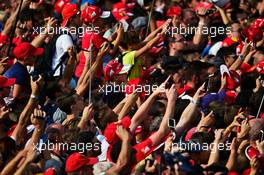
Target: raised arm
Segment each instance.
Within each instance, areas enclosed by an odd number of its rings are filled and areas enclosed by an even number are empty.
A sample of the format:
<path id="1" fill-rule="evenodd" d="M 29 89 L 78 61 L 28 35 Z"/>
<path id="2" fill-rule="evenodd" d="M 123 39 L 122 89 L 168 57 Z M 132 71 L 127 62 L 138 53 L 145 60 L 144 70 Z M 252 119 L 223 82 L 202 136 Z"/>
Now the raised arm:
<path id="1" fill-rule="evenodd" d="M 205 92 L 204 87 L 204 83 L 196 92 L 192 100 L 189 104 L 184 110 L 181 116 L 179 121 L 176 126 L 175 130 L 177 134 L 178 135 L 179 135 L 187 129 L 189 129 L 191 126 L 191 122 L 192 124 L 193 117 L 198 111 L 198 105 L 201 97 L 204 96 Z"/>
<path id="2" fill-rule="evenodd" d="M 165 82 L 162 83 L 147 99 L 139 108 L 133 117 L 131 121 L 130 130 L 131 131 L 133 132 L 140 123 L 147 117 L 147 113 L 148 113 L 152 105 L 155 101 L 156 98 L 162 91 L 165 92 L 165 86 L 168 81 L 171 78 L 169 77 L 168 77 Z"/>
<path id="3" fill-rule="evenodd" d="M 174 113 L 175 105 L 177 97 L 175 86 L 174 83 L 169 90 L 165 90 L 168 101 L 166 111 L 159 128 L 157 132 L 150 136 L 151 141 L 152 139 L 152 144 L 155 145 L 160 143 L 161 139 L 162 139 L 167 135 L 169 134 L 170 130 L 169 126 L 168 125 L 169 119 L 173 117 Z"/>
<path id="4" fill-rule="evenodd" d="M 18 13 L 19 9 L 19 7 L 17 7 L 14 13 L 12 13 L 10 17 L 7 20 L 5 24 L 4 28 L 2 32 L 2 35 L 9 35 L 15 23 L 15 19 Z M 31 2 L 31 0 L 24 0 L 21 8 L 21 11 L 29 7 L 29 6 Z"/>
<path id="5" fill-rule="evenodd" d="M 92 104 L 90 104 L 84 108 L 82 116 L 80 122 L 78 123 L 78 127 L 82 130 L 86 130 L 87 128 L 87 124 L 91 118 L 92 117 L 93 109 Z"/>
<path id="6" fill-rule="evenodd" d="M 119 173 L 124 171 L 124 169 L 128 164 L 130 160 L 131 145 L 130 144 L 130 137 L 128 131 L 121 126 L 117 126 L 116 133 L 118 136 L 122 141 L 121 151 L 120 151 L 118 159 L 115 165 L 108 170 L 107 170 L 106 174 L 108 175 L 115 174 L 119 174 Z"/>
<path id="7" fill-rule="evenodd" d="M 246 38 L 244 45 L 244 46 L 241 53 L 236 60 L 231 66 L 229 69 L 230 70 L 237 70 L 240 66 L 247 55 L 248 55 L 250 47 L 252 43 L 253 42 L 248 42 Z"/>
<path id="8" fill-rule="evenodd" d="M 22 159 L 26 157 L 27 153 L 27 150 L 23 150 L 21 151 L 6 165 L 0 174 L 3 175 L 7 175 L 14 174 L 16 170 L 18 165 Z"/>
<path id="9" fill-rule="evenodd" d="M 47 23 L 45 27 L 44 33 L 43 34 L 41 30 L 41 33 L 36 37 L 35 37 L 31 43 L 31 45 L 33 45 L 35 47 L 40 47 L 48 36 L 50 36 L 47 34 L 49 34 L 51 29 L 54 27 L 55 27 L 56 21 L 56 19 L 54 18 L 47 18 Z"/>
<path id="10" fill-rule="evenodd" d="M 214 5 L 219 12 L 221 16 L 223 23 L 226 25 L 230 23 L 229 19 L 226 14 L 224 9 L 219 7 L 215 5 Z"/>
<path id="11" fill-rule="evenodd" d="M 197 12 L 199 19 L 199 21 L 197 29 L 198 29 L 193 38 L 193 44 L 198 46 L 201 45 L 203 40 L 207 38 L 207 35 L 204 35 L 203 28 L 206 27 L 207 27 L 207 20 L 206 15 L 205 15 L 207 10 L 205 8 L 201 7 L 202 8 L 199 8 Z"/>
<path id="12" fill-rule="evenodd" d="M 96 60 L 93 64 L 91 68 L 88 71 L 87 65 L 86 67 L 82 74 L 80 79 L 79 80 L 78 84 L 75 90 L 76 90 L 77 94 L 81 95 L 82 97 L 85 94 L 89 86 L 89 82 L 90 78 L 93 79 L 95 74 L 98 69 L 98 68 L 102 61 L 102 59 L 106 52 L 108 51 L 109 47 L 107 44 L 108 43 L 104 43 L 98 54 L 96 58 Z"/>
<path id="13" fill-rule="evenodd" d="M 32 90 L 30 98 L 27 104 L 24 109 L 20 115 L 18 123 L 14 131 L 11 136 L 18 144 L 20 140 L 18 139 L 21 139 L 21 134 L 24 128 L 25 130 L 26 126 L 26 125 L 35 107 L 37 106 L 38 102 L 37 98 L 39 94 L 39 88 L 41 88 L 43 84 L 43 81 L 41 77 L 36 81 L 34 83 L 31 79 L 31 88 Z"/>
<path id="14" fill-rule="evenodd" d="M 45 124 L 45 120 L 46 114 L 45 112 L 37 108 L 35 108 L 33 113 L 31 115 L 31 123 L 33 124 L 35 128 L 30 140 L 29 144 L 25 147 L 28 149 L 35 149 L 35 146 L 37 146 L 39 142 L 40 138 L 44 131 Z"/>
<path id="15" fill-rule="evenodd" d="M 156 34 L 154 38 L 147 42 L 141 49 L 137 50 L 136 50 L 135 54 L 135 58 L 137 58 L 149 50 L 154 46 L 156 45 L 154 44 L 158 44 L 157 43 L 165 33 L 167 30 L 167 28 L 171 22 L 171 20 L 168 20 L 162 28 L 162 31 L 161 32 Z"/>
<path id="16" fill-rule="evenodd" d="M 118 119 L 120 120 L 127 115 L 128 112 L 130 111 L 134 104 L 136 104 L 136 102 L 138 98 L 139 94 L 136 92 L 134 92 L 128 96 L 127 100 L 124 105 L 119 114 L 118 115 Z"/>
<path id="17" fill-rule="evenodd" d="M 70 47 L 68 50 L 68 54 L 69 56 L 64 72 L 63 78 L 62 80 L 64 85 L 68 85 L 70 83 L 71 79 L 73 76 L 74 72 L 77 62 L 76 55 L 76 51 L 74 47 Z"/>

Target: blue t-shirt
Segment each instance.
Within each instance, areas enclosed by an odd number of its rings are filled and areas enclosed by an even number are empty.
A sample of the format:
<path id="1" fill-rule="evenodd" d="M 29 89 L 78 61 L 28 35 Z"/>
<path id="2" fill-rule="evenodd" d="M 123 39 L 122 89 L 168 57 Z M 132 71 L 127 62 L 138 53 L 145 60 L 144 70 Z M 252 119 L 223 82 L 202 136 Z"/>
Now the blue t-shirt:
<path id="1" fill-rule="evenodd" d="M 30 76 L 27 70 L 26 66 L 25 66 L 18 62 L 17 62 L 7 70 L 4 74 L 5 77 L 10 78 L 16 78 L 16 80 L 15 84 L 21 85 L 24 86 L 29 86 L 30 84 Z"/>

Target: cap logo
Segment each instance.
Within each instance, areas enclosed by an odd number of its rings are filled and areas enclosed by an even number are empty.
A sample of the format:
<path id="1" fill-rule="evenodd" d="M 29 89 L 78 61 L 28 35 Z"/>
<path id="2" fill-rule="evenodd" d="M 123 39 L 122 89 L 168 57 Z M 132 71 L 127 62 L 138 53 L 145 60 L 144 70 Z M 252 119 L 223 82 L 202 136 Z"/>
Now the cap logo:
<path id="1" fill-rule="evenodd" d="M 95 17 L 96 16 L 96 12 L 92 12 L 91 17 Z"/>

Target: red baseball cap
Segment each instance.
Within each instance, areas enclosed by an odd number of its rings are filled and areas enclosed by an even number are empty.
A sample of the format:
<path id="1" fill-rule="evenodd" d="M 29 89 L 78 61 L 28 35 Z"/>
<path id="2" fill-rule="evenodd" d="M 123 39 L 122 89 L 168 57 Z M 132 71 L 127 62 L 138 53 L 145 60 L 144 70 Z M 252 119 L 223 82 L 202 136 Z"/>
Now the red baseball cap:
<path id="1" fill-rule="evenodd" d="M 193 9 L 196 11 L 200 8 L 205 8 L 207 10 L 211 9 L 211 8 L 215 6 L 211 3 L 207 2 L 201 2 Z"/>
<path id="2" fill-rule="evenodd" d="M 14 85 L 16 81 L 16 78 L 7 78 L 3 76 L 0 76 L 0 88 L 9 87 Z"/>
<path id="3" fill-rule="evenodd" d="M 62 12 L 62 16 L 63 20 L 61 24 L 62 27 L 65 27 L 70 18 L 78 14 L 79 14 L 79 9 L 77 5 L 78 4 L 67 4 L 63 7 Z"/>
<path id="4" fill-rule="evenodd" d="M 119 74 L 123 74 L 128 73 L 129 69 L 130 71 L 131 65 L 124 65 L 118 62 L 118 60 L 112 60 L 105 66 L 104 71 L 105 80 L 111 80 L 113 79 L 115 75 Z"/>
<path id="5" fill-rule="evenodd" d="M 82 10 L 81 15 L 82 21 L 87 24 L 92 23 L 97 19 L 100 17 L 101 18 L 108 18 L 110 15 L 111 14 L 110 11 L 102 11 L 99 7 L 90 5 L 90 6 L 87 7 Z"/>
<path id="6" fill-rule="evenodd" d="M 123 19 L 127 20 L 130 16 L 133 16 L 133 13 L 129 12 L 132 7 L 133 9 L 133 6 L 131 5 L 126 4 L 122 2 L 120 2 L 115 4 L 114 3 L 112 13 L 114 17 L 115 17 L 117 21 L 119 21 Z"/>
<path id="7" fill-rule="evenodd" d="M 25 60 L 27 58 L 35 57 L 40 56 L 44 53 L 44 49 L 42 48 L 36 48 L 29 43 L 28 42 L 24 42 L 20 44 L 15 47 L 13 51 L 15 57 L 19 60 Z"/>
<path id="8" fill-rule="evenodd" d="M 118 143 L 119 139 L 120 140 L 118 136 L 116 134 L 117 125 L 121 125 L 126 129 L 128 129 L 131 123 L 131 119 L 127 116 L 125 116 L 125 117 L 121 119 L 120 123 L 118 124 L 114 122 L 107 125 L 106 129 L 104 131 L 104 135 L 106 139 L 106 140 L 110 145 L 114 145 L 114 144 Z"/>
<path id="9" fill-rule="evenodd" d="M 49 168 L 42 174 L 45 175 L 56 175 L 56 170 L 53 168 Z"/>
<path id="10" fill-rule="evenodd" d="M 54 11 L 59 14 L 61 14 L 61 12 L 65 5 L 70 3 L 70 0 L 57 0 L 54 5 Z"/>
<path id="11" fill-rule="evenodd" d="M 88 158 L 81 154 L 77 152 L 72 154 L 71 154 L 66 161 L 66 172 L 69 173 L 74 172 L 78 170 L 84 166 L 87 166 L 96 164 L 98 161 L 98 159 L 94 157 L 92 157 Z"/>
<path id="12" fill-rule="evenodd" d="M 251 26 L 255 28 L 264 28 L 264 18 L 259 18 L 255 20 Z"/>
<path id="13" fill-rule="evenodd" d="M 167 16 L 169 17 L 180 16 L 182 11 L 181 7 L 177 6 L 172 6 L 174 7 L 170 7 L 167 11 Z"/>

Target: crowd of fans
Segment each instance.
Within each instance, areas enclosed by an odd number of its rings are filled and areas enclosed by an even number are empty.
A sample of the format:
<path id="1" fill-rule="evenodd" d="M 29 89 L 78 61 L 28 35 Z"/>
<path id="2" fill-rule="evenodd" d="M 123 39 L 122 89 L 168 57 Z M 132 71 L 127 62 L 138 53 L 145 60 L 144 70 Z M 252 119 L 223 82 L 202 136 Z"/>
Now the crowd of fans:
<path id="1" fill-rule="evenodd" d="M 0 157 L 0 175 L 26 175 L 37 174 L 52 175 L 131 174 L 196 175 L 211 174 L 234 175 L 264 175 L 264 169 L 264 77 L 264 0 L 84 0 L 0 0 Z"/>

